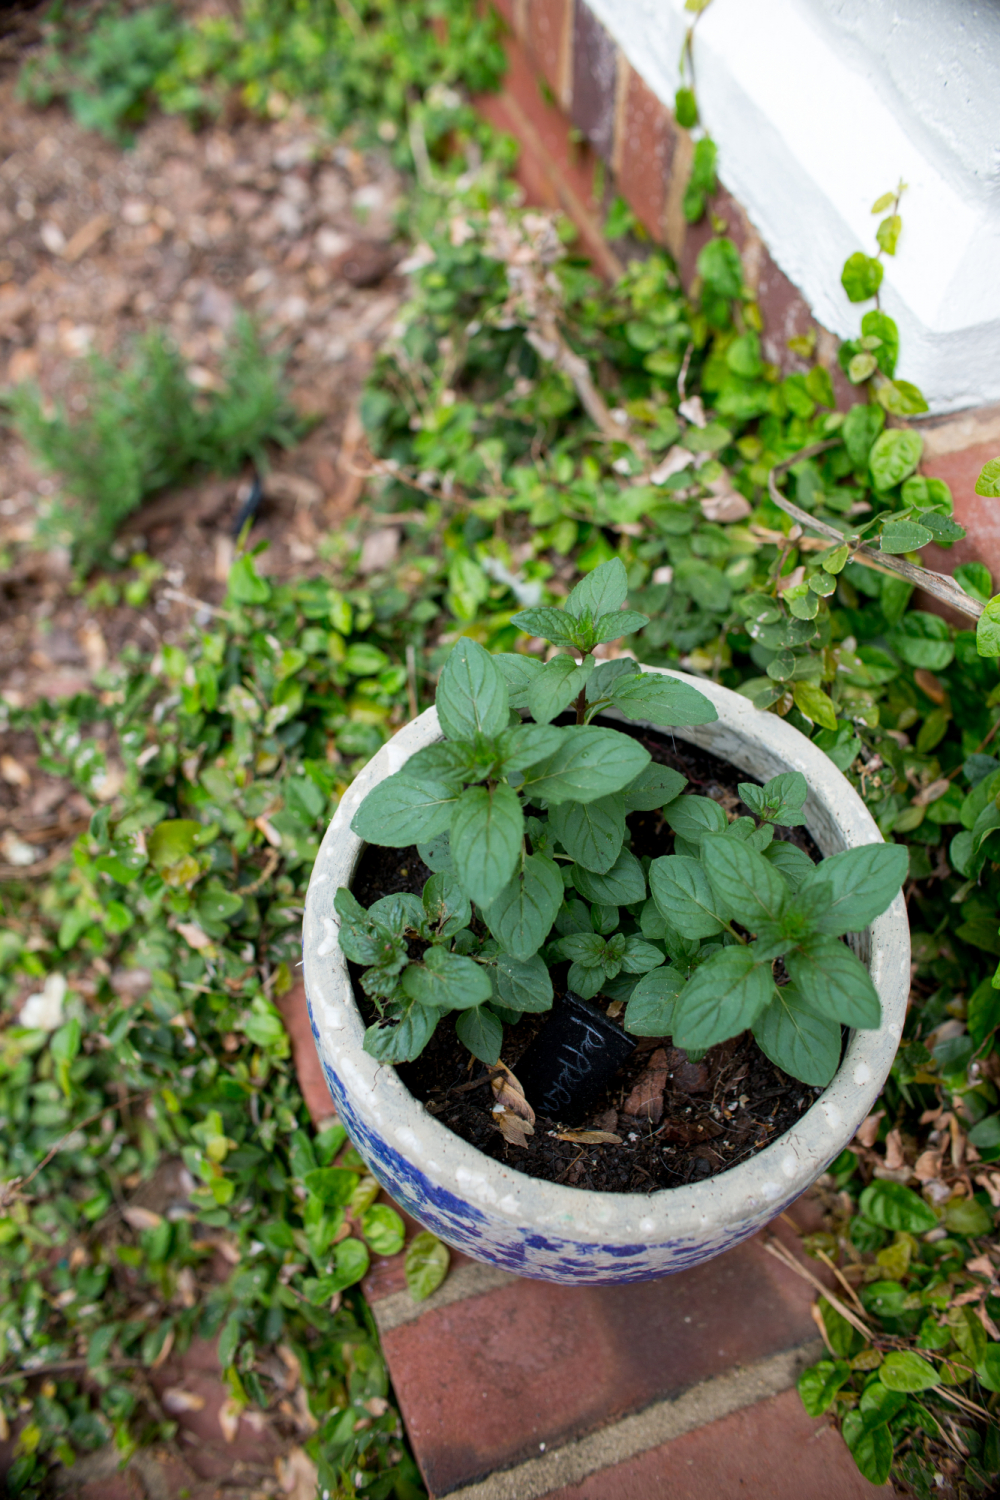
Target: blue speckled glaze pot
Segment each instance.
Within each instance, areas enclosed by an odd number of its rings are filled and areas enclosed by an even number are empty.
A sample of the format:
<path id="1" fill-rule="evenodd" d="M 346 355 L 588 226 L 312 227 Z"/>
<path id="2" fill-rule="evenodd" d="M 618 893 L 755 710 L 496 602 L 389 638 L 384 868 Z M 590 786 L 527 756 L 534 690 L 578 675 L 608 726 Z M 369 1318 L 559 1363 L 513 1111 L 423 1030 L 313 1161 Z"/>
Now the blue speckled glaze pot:
<path id="1" fill-rule="evenodd" d="M 416 751 L 441 738 L 435 709 L 429 709 L 396 735 L 367 765 L 343 799 L 323 841 L 308 889 L 304 927 L 304 972 L 313 1030 L 330 1090 L 352 1139 L 388 1192 L 422 1224 L 471 1257 L 521 1275 L 569 1283 L 635 1282 L 684 1269 L 740 1244 L 782 1211 L 815 1180 L 851 1139 L 882 1088 L 900 1039 L 909 988 L 909 930 L 902 896 L 854 942 L 882 999 L 883 1022 L 879 1030 L 853 1032 L 840 1070 L 824 1093 L 788 1133 L 742 1164 L 698 1183 L 642 1195 L 593 1192 L 536 1180 L 479 1152 L 435 1120 L 405 1088 L 393 1067 L 381 1066 L 362 1049 L 364 1029 L 339 943 L 334 897 L 339 885 L 350 884 L 364 845 L 349 827 L 357 807 L 374 784 L 400 769 Z M 698 680 L 718 711 L 717 723 L 673 732 L 763 781 L 788 769 L 802 771 L 811 788 L 804 811 L 808 828 L 824 855 L 882 839 L 859 796 L 827 757 L 796 729 L 727 689 Z"/>

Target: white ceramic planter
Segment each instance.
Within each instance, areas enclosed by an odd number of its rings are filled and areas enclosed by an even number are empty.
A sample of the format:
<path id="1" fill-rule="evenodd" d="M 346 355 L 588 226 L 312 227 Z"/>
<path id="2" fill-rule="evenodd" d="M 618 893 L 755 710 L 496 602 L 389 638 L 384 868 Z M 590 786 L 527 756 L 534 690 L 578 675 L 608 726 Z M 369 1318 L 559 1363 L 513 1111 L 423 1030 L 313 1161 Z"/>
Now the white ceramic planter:
<path id="1" fill-rule="evenodd" d="M 400 769 L 413 753 L 441 738 L 436 711 L 430 708 L 395 736 L 367 765 L 343 799 L 325 835 L 309 885 L 304 926 L 304 972 L 313 1030 L 329 1087 L 352 1139 L 388 1192 L 418 1220 L 465 1254 L 522 1275 L 571 1283 L 612 1283 L 646 1279 L 692 1266 L 748 1238 L 801 1194 L 845 1147 L 881 1090 L 900 1040 L 909 987 L 909 930 L 902 895 L 854 943 L 881 997 L 883 1022 L 879 1030 L 853 1032 L 841 1067 L 826 1091 L 786 1134 L 747 1161 L 707 1180 L 646 1195 L 597 1193 L 539 1181 L 482 1154 L 434 1119 L 403 1085 L 393 1067 L 381 1066 L 362 1049 L 364 1029 L 339 943 L 333 900 L 339 886 L 351 883 L 364 844 L 349 828 L 355 811 L 374 784 Z M 786 770 L 802 771 L 811 787 L 804 811 L 808 828 L 824 855 L 882 839 L 860 797 L 827 757 L 794 728 L 728 689 L 698 680 L 698 688 L 712 700 L 720 717 L 712 724 L 672 731 L 763 781 Z"/>

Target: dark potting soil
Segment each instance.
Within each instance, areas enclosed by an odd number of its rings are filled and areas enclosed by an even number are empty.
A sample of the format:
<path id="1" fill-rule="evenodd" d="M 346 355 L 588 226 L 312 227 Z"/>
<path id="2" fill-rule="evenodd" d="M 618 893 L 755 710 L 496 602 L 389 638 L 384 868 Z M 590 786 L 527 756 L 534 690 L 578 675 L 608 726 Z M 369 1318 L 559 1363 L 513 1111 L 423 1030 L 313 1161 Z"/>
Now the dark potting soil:
<path id="1" fill-rule="evenodd" d="M 655 1038 L 636 1038 L 637 1048 L 584 1120 L 571 1129 L 539 1115 L 524 1147 L 507 1142 L 494 1122 L 489 1072 L 458 1040 L 452 1014 L 442 1020 L 420 1058 L 396 1070 L 407 1088 L 443 1124 L 489 1156 L 534 1177 L 594 1191 L 649 1192 L 707 1178 L 738 1164 L 789 1130 L 823 1091 L 787 1076 L 765 1057 L 749 1031 L 711 1048 L 700 1062 L 692 1063 L 684 1051 Z M 714 798 L 732 816 L 749 814 L 736 792 L 738 782 L 752 779 L 726 762 L 690 744 L 615 721 L 613 727 L 641 741 L 656 762 L 674 767 L 688 778 L 687 791 Z M 364 852 L 351 888 L 365 908 L 379 897 L 404 891 L 419 895 L 430 873 L 413 847 L 401 850 L 369 846 Z M 633 852 L 654 857 L 672 852 L 673 834 L 659 811 L 634 813 L 627 818 Z M 525 1016 L 517 1026 L 505 1027 L 502 1060 L 516 1075 L 519 1060 L 549 1018 L 544 1014 Z M 775 837 L 790 839 L 818 861 L 820 853 L 805 828 L 775 829 Z M 356 998 L 367 1024 L 377 1018 L 373 1005 L 356 984 Z M 619 1024 L 624 1007 L 599 997 L 593 1003 Z M 584 1130 L 617 1134 L 621 1143 L 580 1141 Z M 565 991 L 566 964 L 551 970 L 557 1001 Z"/>

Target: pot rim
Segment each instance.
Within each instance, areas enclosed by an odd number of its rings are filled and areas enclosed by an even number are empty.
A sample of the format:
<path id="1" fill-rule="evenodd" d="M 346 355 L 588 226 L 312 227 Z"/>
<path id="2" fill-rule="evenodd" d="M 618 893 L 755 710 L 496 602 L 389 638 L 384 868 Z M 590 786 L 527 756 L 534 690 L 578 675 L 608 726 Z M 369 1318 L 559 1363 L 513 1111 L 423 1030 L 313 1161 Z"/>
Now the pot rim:
<path id="1" fill-rule="evenodd" d="M 882 1025 L 875 1031 L 851 1031 L 842 1064 L 824 1092 L 786 1133 L 747 1159 L 707 1179 L 646 1194 L 597 1192 L 537 1179 L 488 1156 L 437 1121 L 403 1085 L 395 1069 L 363 1052 L 364 1027 L 337 937 L 339 925 L 332 903 L 339 884 L 350 884 L 365 844 L 349 827 L 355 811 L 374 785 L 399 770 L 417 750 L 442 738 L 433 706 L 399 731 L 363 769 L 343 797 L 323 840 L 308 888 L 303 929 L 304 970 L 314 1032 L 322 1059 L 350 1094 L 352 1106 L 376 1134 L 386 1137 L 428 1178 L 485 1211 L 523 1228 L 525 1223 L 582 1237 L 617 1235 L 641 1243 L 696 1234 L 721 1217 L 734 1223 L 759 1215 L 773 1202 L 776 1210 L 810 1185 L 851 1139 L 880 1092 L 901 1037 L 909 989 L 909 928 L 902 893 L 851 945 L 867 964 L 882 1004 Z M 784 770 L 802 770 L 810 787 L 805 807 L 806 825 L 824 855 L 883 839 L 864 802 L 826 754 L 786 721 L 755 709 L 749 700 L 723 686 L 667 669 L 642 665 L 642 669 L 693 682 L 711 700 L 719 716 L 712 724 L 669 731 L 640 719 L 626 721 L 694 743 L 763 781 Z"/>

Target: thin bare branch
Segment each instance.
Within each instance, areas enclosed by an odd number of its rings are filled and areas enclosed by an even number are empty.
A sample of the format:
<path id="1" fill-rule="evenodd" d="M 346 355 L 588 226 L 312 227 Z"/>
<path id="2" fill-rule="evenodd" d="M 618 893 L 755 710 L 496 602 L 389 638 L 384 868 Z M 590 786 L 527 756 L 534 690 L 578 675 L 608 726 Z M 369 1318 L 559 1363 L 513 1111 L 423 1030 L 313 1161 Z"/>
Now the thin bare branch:
<path id="1" fill-rule="evenodd" d="M 852 559 L 878 571 L 898 575 L 930 594 L 941 602 L 975 620 L 981 616 L 984 606 L 967 594 L 949 577 L 917 566 L 892 554 L 878 552 L 863 544 L 852 547 Z M 817 519 L 786 498 L 778 488 L 777 480 L 794 464 L 820 453 L 836 445 L 839 439 L 831 439 L 803 449 L 773 468 L 768 475 L 769 495 L 775 505 L 800 525 L 824 536 L 837 544 L 852 546 L 851 540 L 835 528 Z"/>

